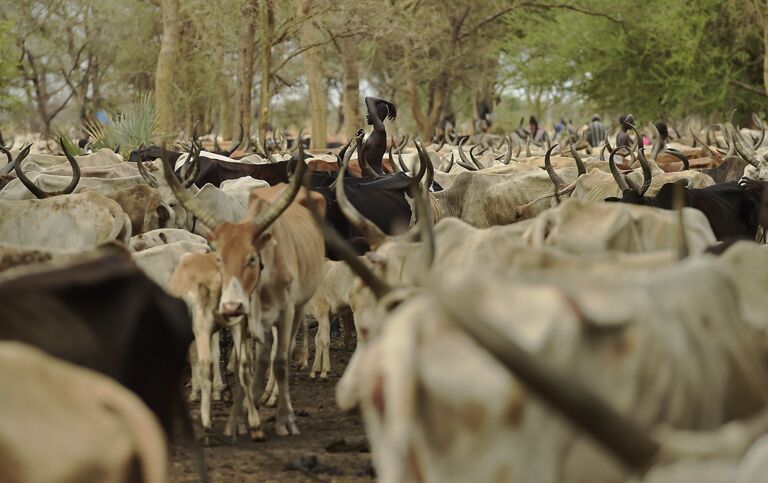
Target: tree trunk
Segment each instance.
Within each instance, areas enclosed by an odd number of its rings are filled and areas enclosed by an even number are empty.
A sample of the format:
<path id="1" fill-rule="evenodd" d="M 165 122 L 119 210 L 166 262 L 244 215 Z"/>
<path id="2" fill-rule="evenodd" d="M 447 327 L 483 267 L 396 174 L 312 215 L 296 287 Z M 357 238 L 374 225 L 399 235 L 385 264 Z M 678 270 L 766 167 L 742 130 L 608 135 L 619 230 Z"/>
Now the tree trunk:
<path id="1" fill-rule="evenodd" d="M 763 33 L 764 53 L 763 72 L 766 95 L 768 95 L 768 19 L 763 19 Z"/>
<path id="2" fill-rule="evenodd" d="M 155 83 L 155 98 L 159 132 L 164 136 L 175 136 L 176 129 L 174 113 L 173 92 L 173 75 L 175 68 L 180 35 L 179 0 L 161 0 L 161 4 L 163 24 L 163 34 L 156 68 Z"/>
<path id="3" fill-rule="evenodd" d="M 343 134 L 346 139 L 350 139 L 355 136 L 357 130 L 361 125 L 359 82 L 359 74 L 357 60 L 357 51 L 355 41 L 352 37 L 339 39 L 338 43 L 342 60 L 343 74 L 342 102 L 343 124 Z"/>
<path id="4" fill-rule="evenodd" d="M 274 9 L 273 0 L 262 0 L 259 4 L 259 16 L 261 35 L 261 82 L 259 124 L 259 137 L 262 143 L 265 141 L 267 128 L 269 124 L 270 105 L 271 63 L 271 52 L 274 34 Z"/>
<path id="5" fill-rule="evenodd" d="M 303 54 L 303 60 L 308 82 L 311 116 L 311 149 L 321 149 L 326 147 L 327 139 L 327 123 L 328 115 L 326 86 L 324 80 L 321 47 L 307 49 Z M 317 30 L 310 21 L 303 21 L 299 37 L 301 46 L 304 48 L 317 41 Z M 303 0 L 299 5 L 299 17 L 308 17 L 312 6 L 313 0 Z"/>
<path id="6" fill-rule="evenodd" d="M 242 124 L 245 134 L 243 149 L 247 149 L 250 144 L 250 138 L 252 114 L 252 91 L 253 85 L 254 63 L 255 23 L 255 16 L 257 7 L 257 0 L 245 0 L 241 6 L 241 70 L 239 91 L 238 116 L 238 121 Z"/>

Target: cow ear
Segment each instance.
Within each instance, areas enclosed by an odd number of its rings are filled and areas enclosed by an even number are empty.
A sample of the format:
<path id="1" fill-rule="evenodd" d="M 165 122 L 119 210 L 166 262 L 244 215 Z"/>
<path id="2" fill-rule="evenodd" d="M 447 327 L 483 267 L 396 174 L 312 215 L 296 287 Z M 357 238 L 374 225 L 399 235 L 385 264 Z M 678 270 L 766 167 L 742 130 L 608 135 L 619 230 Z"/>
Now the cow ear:
<path id="1" fill-rule="evenodd" d="M 387 260 L 386 256 L 380 253 L 376 252 L 367 252 L 365 255 L 366 257 L 372 264 L 380 266 L 385 266 Z"/>
<path id="2" fill-rule="evenodd" d="M 254 237 L 253 242 L 254 247 L 258 249 L 265 247 L 269 243 L 273 240 L 271 233 L 259 233 Z"/>

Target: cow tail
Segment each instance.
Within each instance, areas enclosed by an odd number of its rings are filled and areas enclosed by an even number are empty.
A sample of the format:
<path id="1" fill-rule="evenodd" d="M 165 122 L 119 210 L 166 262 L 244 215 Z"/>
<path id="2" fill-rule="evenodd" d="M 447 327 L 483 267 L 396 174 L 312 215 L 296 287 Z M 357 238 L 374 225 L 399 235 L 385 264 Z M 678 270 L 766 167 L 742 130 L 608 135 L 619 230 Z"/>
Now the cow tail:
<path id="1" fill-rule="evenodd" d="M 181 393 L 177 399 L 179 407 L 179 414 L 181 418 L 182 426 L 183 438 L 188 444 L 191 451 L 194 462 L 195 468 L 201 483 L 210 483 L 210 479 L 208 473 L 203 449 L 196 437 L 194 433 L 192 418 L 188 407 L 185 403 Z"/>

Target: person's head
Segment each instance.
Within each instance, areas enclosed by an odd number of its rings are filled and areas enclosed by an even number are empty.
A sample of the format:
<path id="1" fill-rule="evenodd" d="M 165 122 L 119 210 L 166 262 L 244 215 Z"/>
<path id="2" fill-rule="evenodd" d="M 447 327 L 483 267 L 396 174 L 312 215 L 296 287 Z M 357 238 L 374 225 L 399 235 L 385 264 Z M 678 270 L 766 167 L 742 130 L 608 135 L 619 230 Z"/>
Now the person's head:
<path id="1" fill-rule="evenodd" d="M 538 123 L 536 118 L 534 117 L 536 116 L 530 116 L 529 120 L 529 124 L 532 126 L 534 126 L 538 127 Z"/>
<path id="2" fill-rule="evenodd" d="M 620 125 L 621 125 L 621 129 L 626 132 L 630 129 L 631 129 L 631 125 L 634 124 L 634 119 L 632 115 L 633 114 L 622 114 L 619 119 Z"/>
<path id="3" fill-rule="evenodd" d="M 382 121 L 384 121 L 389 113 L 389 108 L 385 103 L 381 102 L 376 105 L 376 113 L 378 118 Z M 369 116 L 366 116 L 368 125 L 373 125 L 372 121 Z"/>
<path id="4" fill-rule="evenodd" d="M 655 124 L 655 126 L 662 138 L 664 140 L 668 139 L 669 135 L 668 129 L 667 125 L 663 122 L 659 122 Z"/>
<path id="5" fill-rule="evenodd" d="M 595 114 L 592 118 L 592 122 L 600 122 L 601 119 L 599 115 Z"/>

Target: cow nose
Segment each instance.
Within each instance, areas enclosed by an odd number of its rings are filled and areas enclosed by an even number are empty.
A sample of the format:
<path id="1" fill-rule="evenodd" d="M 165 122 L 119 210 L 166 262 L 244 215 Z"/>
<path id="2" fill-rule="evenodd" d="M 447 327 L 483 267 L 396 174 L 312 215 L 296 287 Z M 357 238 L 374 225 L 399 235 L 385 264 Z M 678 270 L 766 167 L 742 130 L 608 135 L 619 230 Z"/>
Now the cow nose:
<path id="1" fill-rule="evenodd" d="M 244 315 L 244 307 L 242 303 L 222 303 L 220 312 L 223 316 L 228 317 L 232 317 L 242 315 Z"/>

